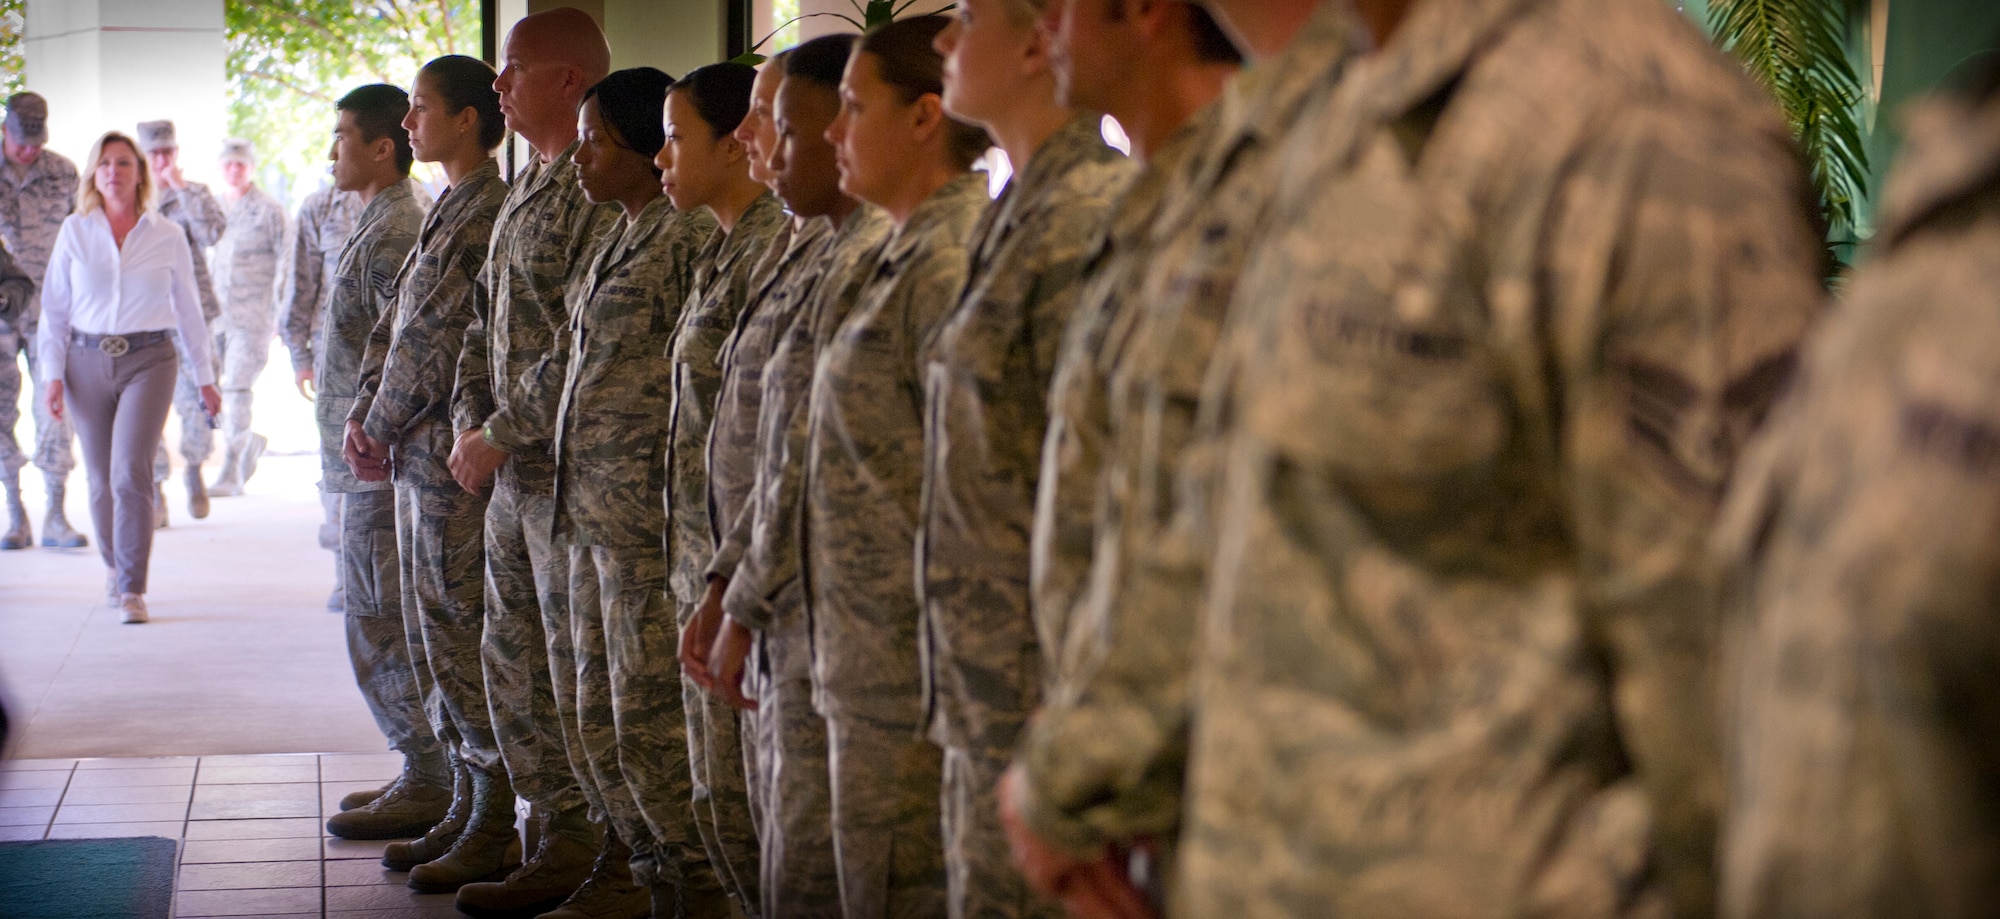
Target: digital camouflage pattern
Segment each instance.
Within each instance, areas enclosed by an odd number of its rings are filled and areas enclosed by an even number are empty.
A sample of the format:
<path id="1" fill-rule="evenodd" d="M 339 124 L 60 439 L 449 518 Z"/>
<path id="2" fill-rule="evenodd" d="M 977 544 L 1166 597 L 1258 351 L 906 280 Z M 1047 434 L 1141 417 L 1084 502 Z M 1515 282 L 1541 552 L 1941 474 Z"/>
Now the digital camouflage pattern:
<path id="1" fill-rule="evenodd" d="M 326 186 L 308 195 L 297 213 L 289 256 L 286 286 L 280 295 L 281 313 L 279 335 L 289 351 L 295 371 L 317 367 L 315 353 L 323 333 L 324 308 L 331 294 L 338 259 L 343 245 L 357 223 L 363 205 L 358 194 Z"/>
<path id="2" fill-rule="evenodd" d="M 945 901 L 943 864 L 935 854 L 915 854 L 939 841 L 939 753 L 922 738 L 924 700 L 918 649 L 921 618 L 914 560 L 924 477 L 924 410 L 921 355 L 965 285 L 973 230 L 989 203 L 983 173 L 967 173 L 949 181 L 912 210 L 875 256 L 860 264 L 846 317 L 826 332 L 812 379 L 804 462 L 802 534 L 812 642 L 814 703 L 829 724 L 830 777 L 837 806 L 833 822 L 845 909 L 852 915 L 921 915 Z M 891 852 L 910 852 L 914 864 L 892 865 Z"/>
<path id="3" fill-rule="evenodd" d="M 849 305 L 855 274 L 870 262 L 890 227 L 883 212 L 863 204 L 825 238 L 802 252 L 805 261 L 779 269 L 764 302 L 755 305 L 742 339 L 772 335 L 769 355 L 758 377 L 759 394 L 753 496 L 738 518 L 742 550 L 723 601 L 728 616 L 758 633 L 756 647 L 762 686 L 756 718 L 758 795 L 762 910 L 764 916 L 839 916 L 839 880 L 832 836 L 826 721 L 813 705 L 812 652 L 798 533 L 809 398 L 818 347 Z M 712 567 L 726 563 L 732 553 L 726 542 Z"/>
<path id="4" fill-rule="evenodd" d="M 615 204 L 589 204 L 577 182 L 573 143 L 547 163 L 535 158 L 515 180 L 497 221 L 481 282 L 481 305 L 459 365 L 459 389 L 452 399 L 455 430 L 487 429 L 492 443 L 512 455 L 496 472 L 487 527 L 489 620 L 485 642 L 488 690 L 515 792 L 554 814 L 568 814 L 585 806 L 565 739 L 552 667 L 569 657 L 568 552 L 555 538 L 556 514 L 553 442 L 570 349 L 568 290 L 589 265 L 589 256 L 619 212 Z M 557 825 L 585 833 L 588 822 L 562 818 Z M 595 848 L 597 839 L 577 839 Z"/>
<path id="5" fill-rule="evenodd" d="M 783 243 L 773 240 L 773 249 L 782 249 L 763 278 L 753 280 L 752 294 L 717 359 L 723 372 L 705 455 L 715 547 L 706 576 L 732 579 L 748 545 L 753 530 L 755 482 L 761 457 L 758 448 L 763 371 L 773 349 L 817 277 L 815 268 L 834 235 L 830 222 L 815 218 L 782 231 Z"/>
<path id="6" fill-rule="evenodd" d="M 1094 539 L 1094 513 L 1108 432 L 1104 378 L 1107 372 L 1104 345 L 1113 328 L 1127 317 L 1149 259 L 1149 236 L 1156 231 L 1158 210 L 1178 179 L 1179 165 L 1194 149 L 1201 127 L 1185 124 L 1136 174 L 1126 192 L 1118 197 L 1082 268 L 1077 303 L 1063 332 L 1049 384 L 1047 429 L 1043 440 L 1029 543 L 1029 592 L 1046 685 L 1055 679 L 1069 614 L 1081 593 Z M 1196 117 L 1212 119 L 1212 105 Z"/>
<path id="7" fill-rule="evenodd" d="M 859 264 L 844 319 L 823 328 L 811 385 L 803 457 L 804 518 L 800 527 L 808 587 L 816 705 L 829 719 L 865 718 L 883 726 L 908 727 L 912 743 L 920 736 L 925 710 L 918 649 L 921 618 L 914 565 L 924 473 L 924 410 L 921 354 L 965 285 L 972 230 L 989 203 L 982 174 L 966 173 L 949 181 L 912 210 L 875 257 Z"/>
<path id="8" fill-rule="evenodd" d="M 1176 914 L 1697 915 L 1711 914 L 1722 774 L 1716 704 L 1717 580 L 1703 561 L 1720 491 L 1738 451 L 1789 374 L 1797 345 L 1819 306 L 1822 251 L 1792 140 L 1765 93 L 1675 10 L 1649 0 L 1427 0 L 1413 6 L 1387 46 L 1354 66 L 1282 144 L 1272 228 L 1246 266 L 1205 392 L 1220 449 L 1217 531 L 1196 671 L 1189 775 L 1171 911 Z"/>
<path id="9" fill-rule="evenodd" d="M 393 490 L 390 482 L 364 482 L 355 477 L 343 458 L 344 429 L 358 395 L 369 342 L 383 317 L 394 311 L 398 296 L 398 281 L 426 219 L 407 180 L 381 190 L 361 212 L 352 232 L 335 251 L 335 268 L 330 272 L 320 346 L 315 356 L 316 396 L 314 410 L 321 441 L 321 489 L 338 494 Z"/>
<path id="10" fill-rule="evenodd" d="M 918 572 L 930 657 L 923 663 L 934 698 L 935 735 L 954 745 L 1011 752 L 1019 727 L 1041 698 L 1041 650 L 1030 607 L 1030 547 L 1043 441 L 1048 427 L 1047 396 L 1066 325 L 1074 315 L 1083 269 L 1105 231 L 1107 217 L 1136 172 L 1136 166 L 1104 142 L 1097 114 L 1077 114 L 1040 146 L 981 217 L 971 243 L 972 259 L 964 288 L 942 321 L 922 361 L 924 470 Z"/>
<path id="11" fill-rule="evenodd" d="M 33 464 L 56 482 L 64 481 L 75 465 L 72 430 L 66 420 L 58 420 L 48 413 L 34 366 L 37 360 L 33 343 L 40 313 L 39 290 L 60 224 L 73 210 L 79 179 L 77 168 L 69 159 L 44 148 L 34 162 L 23 169 L 10 161 L 0 162 L 0 243 L 11 252 L 36 287 L 25 303 L 11 305 L 10 314 L 0 320 L 0 468 L 17 471 L 30 460 L 15 437 L 22 382 L 17 352 L 28 360 L 36 436 Z"/>
<path id="12" fill-rule="evenodd" d="M 6 366 L 0 369 L 0 380 L 12 380 L 11 400 L 0 405 L 0 443 L 7 447 L 0 455 L 0 468 L 11 482 L 28 460 L 14 440 L 14 428 L 19 421 L 18 404 L 20 396 L 19 366 L 13 354 L 22 347 L 10 331 L 5 343 L 13 346 L 6 353 Z M 38 285 L 4 246 L 0 246 L 0 322 L 10 328 L 17 322 L 24 324 L 30 307 L 36 305 Z"/>
<path id="13" fill-rule="evenodd" d="M 575 642 L 577 659 L 603 654 L 604 679 L 576 682 L 578 729 L 593 783 L 615 816 L 628 798 L 643 820 L 627 840 L 652 877 L 716 887 L 693 818 L 693 795 L 676 647 L 678 639 L 662 538 L 668 523 L 663 499 L 673 391 L 668 363 L 673 330 L 694 283 L 695 257 L 717 224 L 707 210 L 679 211 L 662 195 L 632 218 L 619 218 L 573 291 L 571 355 L 556 422 L 558 533 L 571 547 L 570 614 L 578 621 L 595 618 L 601 624 L 602 648 Z"/>
<path id="14" fill-rule="evenodd" d="M 1142 839 L 1169 857 L 1179 809 L 1186 752 L 1186 706 L 1198 620 L 1199 572 L 1156 547 L 1173 544 L 1174 486 L 1190 453 L 1199 390 L 1244 261 L 1266 225 L 1274 189 L 1273 148 L 1297 120 L 1310 90 L 1352 54 L 1356 33 L 1343 6 L 1324 3 L 1284 51 L 1240 74 L 1201 118 L 1187 154 L 1151 221 L 1145 260 L 1130 302 L 1093 358 L 1102 375 L 1105 438 L 1085 584 L 1070 615 L 1055 687 L 1020 752 L 1026 776 L 1023 812 L 1040 835 L 1077 853 L 1097 853 L 1109 842 L 1129 847 Z"/>
<path id="15" fill-rule="evenodd" d="M 342 578 L 346 641 L 357 686 L 374 719 L 392 749 L 403 754 L 420 775 L 434 785 L 449 786 L 451 780 L 443 749 L 426 710 L 423 681 L 416 670 L 429 667 L 426 657 L 414 657 L 405 625 L 396 521 L 395 491 L 371 491 L 344 496 L 341 524 Z"/>
<path id="16" fill-rule="evenodd" d="M 755 272 L 772 248 L 783 246 L 789 221 L 776 196 L 766 193 L 754 201 L 727 233 L 718 226 L 695 259 L 695 286 L 678 320 L 672 344 L 673 390 L 665 499 L 669 520 L 664 539 L 679 622 L 684 628 L 706 590 L 706 570 L 714 555 L 720 507 L 713 504 L 706 455 L 717 420 L 717 401 L 725 379 L 721 356 L 750 303 Z M 684 677 L 682 695 L 685 708 L 695 822 L 713 868 L 723 886 L 746 913 L 754 915 L 761 904 L 758 889 L 758 849 L 744 759 L 749 717 Z"/>
<path id="17" fill-rule="evenodd" d="M 382 317 L 395 311 L 398 278 L 425 220 L 406 180 L 382 190 L 367 204 L 354 229 L 338 249 L 326 303 L 322 345 L 317 352 L 315 414 L 321 442 L 321 491 L 343 497 L 338 540 L 342 592 L 350 658 L 363 698 L 390 744 L 417 765 L 435 770 L 425 777 L 447 785 L 450 777 L 437 767 L 442 761 L 439 741 L 428 720 L 416 667 L 428 665 L 424 656 L 412 657 L 403 621 L 401 565 L 397 542 L 395 498 L 391 482 L 363 482 L 352 475 L 341 454 L 345 425 L 357 394 L 369 340 Z"/>
<path id="18" fill-rule="evenodd" d="M 212 335 L 217 331 L 222 306 L 215 292 L 205 252 L 220 239 L 226 229 L 226 214 L 205 184 L 189 182 L 179 190 L 156 185 L 155 210 L 181 226 L 188 235 L 197 290 L 205 319 Z M 173 404 L 182 428 L 177 450 L 188 467 L 199 467 L 213 451 L 213 437 L 195 380 L 199 377 L 188 362 L 186 347 L 181 346 L 180 363 Z M 171 469 L 164 437 L 155 457 L 154 476 L 156 483 L 166 479 Z M 217 380 L 222 372 L 221 349 L 211 342 L 211 355 Z"/>
<path id="19" fill-rule="evenodd" d="M 1996 578 L 2000 565 L 2000 320 L 1992 308 L 2000 299 L 2000 92 L 1935 99 L 1909 111 L 1904 146 L 1885 194 L 1874 250 L 1846 287 L 1844 301 L 1816 332 L 1790 396 L 1746 457 L 1724 518 L 1723 557 L 1739 566 L 1743 634 L 1732 730 L 1732 780 L 1724 848 L 1722 914 L 1729 917 L 1971 917 L 1987 915 L 2000 898 L 2000 824 L 1989 801 L 1997 778 L 1993 759 Z"/>
<path id="20" fill-rule="evenodd" d="M 466 763 L 491 776 L 503 767 L 485 694 L 480 650 L 485 610 L 483 587 L 485 496 L 468 493 L 453 480 L 446 463 L 452 442 L 449 408 L 458 363 L 475 310 L 478 278 L 495 217 L 506 191 L 495 163 L 487 161 L 446 191 L 424 219 L 413 248 L 394 281 L 395 301 L 369 334 L 349 419 L 360 421 L 365 433 L 392 446 L 404 617 L 416 668 L 435 734 Z"/>
<path id="21" fill-rule="evenodd" d="M 414 247 L 394 282 L 396 306 L 378 321 L 367 342 L 349 419 L 360 421 L 366 434 L 392 446 L 396 484 L 430 488 L 457 487 L 447 463 L 455 439 L 449 411 L 461 351 L 467 348 L 487 239 L 493 231 L 494 215 L 506 190 L 495 164 L 484 163 L 447 191 L 426 216 Z"/>

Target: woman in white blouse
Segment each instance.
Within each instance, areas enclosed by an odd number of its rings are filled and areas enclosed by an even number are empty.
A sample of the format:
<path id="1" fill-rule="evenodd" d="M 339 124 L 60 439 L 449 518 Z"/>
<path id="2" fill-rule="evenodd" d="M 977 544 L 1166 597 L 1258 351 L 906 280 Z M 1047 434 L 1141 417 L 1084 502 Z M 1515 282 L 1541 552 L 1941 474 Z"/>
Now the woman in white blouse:
<path id="1" fill-rule="evenodd" d="M 205 410 L 212 416 L 221 408 L 209 354 L 210 340 L 198 300 L 191 250 L 184 229 L 150 209 L 153 187 L 147 162 L 130 136 L 107 132 L 94 146 L 78 194 L 78 208 L 60 227 L 44 280 L 38 354 L 49 380 L 47 406 L 56 417 L 71 416 L 86 458 L 92 514 L 101 555 L 110 571 L 107 598 L 121 609 L 126 624 L 148 621 L 144 599 L 154 527 L 151 466 L 173 395 L 178 365 L 173 330 L 190 353 Z"/>

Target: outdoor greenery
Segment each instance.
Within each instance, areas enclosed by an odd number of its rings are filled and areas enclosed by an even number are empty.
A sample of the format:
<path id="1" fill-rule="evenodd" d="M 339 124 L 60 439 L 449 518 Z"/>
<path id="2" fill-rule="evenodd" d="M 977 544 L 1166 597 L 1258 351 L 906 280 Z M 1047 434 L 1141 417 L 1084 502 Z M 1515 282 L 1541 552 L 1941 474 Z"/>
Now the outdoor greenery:
<path id="1" fill-rule="evenodd" d="M 1769 88 L 1783 110 L 1806 155 L 1833 240 L 1851 240 L 1868 183 L 1866 140 L 1861 104 L 1867 95 L 1850 59 L 1847 44 L 1850 9 L 1846 0 L 1709 0 L 1709 25 L 1719 44 L 1735 53 L 1753 76 Z"/>
<path id="2" fill-rule="evenodd" d="M 24 89 L 24 77 L 25 63 L 23 51 L 24 27 L 23 0 L 0 0 L 0 99 Z"/>
<path id="3" fill-rule="evenodd" d="M 229 51 L 227 71 L 231 94 L 228 131 L 256 142 L 261 162 L 258 176 L 269 191 L 295 203 L 323 182 L 336 101 L 351 88 L 375 81 L 408 87 L 422 63 L 449 52 L 480 56 L 482 41 L 478 0 L 225 0 L 225 14 Z"/>

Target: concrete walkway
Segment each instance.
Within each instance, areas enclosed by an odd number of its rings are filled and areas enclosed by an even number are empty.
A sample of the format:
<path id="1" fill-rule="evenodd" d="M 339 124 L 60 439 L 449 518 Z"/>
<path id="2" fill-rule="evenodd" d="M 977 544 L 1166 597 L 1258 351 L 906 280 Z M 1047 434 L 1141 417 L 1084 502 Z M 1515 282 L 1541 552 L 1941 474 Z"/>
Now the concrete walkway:
<path id="1" fill-rule="evenodd" d="M 333 581 L 332 555 L 316 545 L 321 509 L 315 487 L 319 472 L 308 407 L 294 391 L 280 351 L 259 384 L 257 429 L 269 435 L 273 453 L 264 459 L 245 496 L 215 500 L 207 520 L 188 517 L 178 464 L 168 486 L 171 527 L 156 534 L 148 599 L 152 622 L 127 626 L 104 600 L 105 569 L 96 550 L 33 549 L 0 553 L 0 695 L 14 724 L 6 756 L 31 759 L 291 753 L 376 753 L 386 748 L 355 687 L 346 654 L 342 616 L 324 609 Z M 82 468 L 71 476 L 68 509 L 75 525 L 90 533 Z M 41 475 L 31 468 L 22 473 L 34 524 L 42 522 Z"/>

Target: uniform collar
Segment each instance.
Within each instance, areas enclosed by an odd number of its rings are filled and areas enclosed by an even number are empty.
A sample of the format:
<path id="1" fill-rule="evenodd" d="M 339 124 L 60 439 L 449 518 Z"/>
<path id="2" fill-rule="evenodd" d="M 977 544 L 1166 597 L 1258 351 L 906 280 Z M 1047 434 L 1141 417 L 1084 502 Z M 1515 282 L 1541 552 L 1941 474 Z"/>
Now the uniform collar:
<path id="1" fill-rule="evenodd" d="M 985 173 L 972 172 L 951 179 L 916 207 L 901 227 L 895 230 L 884 253 L 884 263 L 897 263 L 906 258 L 928 239 L 933 229 L 968 206 L 985 206 L 987 202 Z"/>

